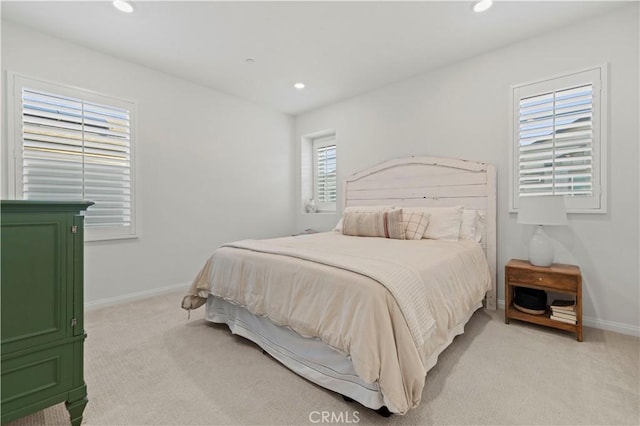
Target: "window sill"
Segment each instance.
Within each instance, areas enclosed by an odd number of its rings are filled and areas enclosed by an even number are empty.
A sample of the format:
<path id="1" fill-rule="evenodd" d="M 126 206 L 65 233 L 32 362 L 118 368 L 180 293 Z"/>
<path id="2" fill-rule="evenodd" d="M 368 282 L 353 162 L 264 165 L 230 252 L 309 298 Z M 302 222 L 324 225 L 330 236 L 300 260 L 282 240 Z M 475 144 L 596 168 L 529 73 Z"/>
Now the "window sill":
<path id="1" fill-rule="evenodd" d="M 567 214 L 607 214 L 607 209 L 603 207 L 599 208 L 591 208 L 593 209 L 585 208 L 568 208 L 567 206 L 566 211 Z M 510 214 L 517 214 L 519 209 L 514 208 L 510 208 L 508 212 Z"/>
<path id="2" fill-rule="evenodd" d="M 101 236 L 88 236 L 85 229 L 85 240 L 84 238 L 85 243 L 90 243 L 106 241 L 124 240 L 137 239 L 138 235 L 137 234 L 127 235 L 123 235 Z"/>

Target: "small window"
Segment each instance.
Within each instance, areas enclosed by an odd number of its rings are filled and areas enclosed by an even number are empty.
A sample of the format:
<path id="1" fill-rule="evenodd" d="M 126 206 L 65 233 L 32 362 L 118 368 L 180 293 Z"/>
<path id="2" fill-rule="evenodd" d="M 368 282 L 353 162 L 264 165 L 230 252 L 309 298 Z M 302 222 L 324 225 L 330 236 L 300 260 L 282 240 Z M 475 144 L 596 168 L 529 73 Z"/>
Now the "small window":
<path id="1" fill-rule="evenodd" d="M 132 135 L 134 104 L 89 92 L 16 76 L 14 80 L 15 111 L 14 116 L 14 181 L 15 198 L 20 199 L 69 201 L 88 200 L 96 203 L 85 213 L 86 240 L 122 238 L 135 236 L 135 216 L 133 194 L 133 174 Z"/>
<path id="2" fill-rule="evenodd" d="M 311 213 L 335 213 L 337 204 L 337 153 L 336 132 L 332 129 L 327 129 L 302 136 L 300 150 L 301 204 L 302 212 Z"/>
<path id="3" fill-rule="evenodd" d="M 512 187 L 510 195 L 512 212 L 518 210 L 518 197 L 532 197 L 544 195 L 565 195 L 568 212 L 606 212 L 605 178 L 606 154 L 606 108 L 604 66 L 561 77 L 513 87 Z"/>
<path id="4" fill-rule="evenodd" d="M 336 150 L 335 137 L 334 136 L 323 138 L 313 140 L 314 189 L 314 198 L 319 211 L 336 211 L 337 184 L 336 167 Z"/>

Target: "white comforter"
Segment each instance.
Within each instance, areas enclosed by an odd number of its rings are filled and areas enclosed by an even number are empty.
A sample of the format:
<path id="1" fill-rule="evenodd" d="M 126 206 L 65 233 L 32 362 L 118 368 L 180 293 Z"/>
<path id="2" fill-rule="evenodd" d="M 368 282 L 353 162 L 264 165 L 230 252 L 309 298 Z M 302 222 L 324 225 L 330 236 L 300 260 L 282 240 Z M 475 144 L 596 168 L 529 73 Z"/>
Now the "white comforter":
<path id="1" fill-rule="evenodd" d="M 403 413 L 419 404 L 427 370 L 426 359 L 448 341 L 449 330 L 464 321 L 469 311 L 480 302 L 491 284 L 489 269 L 482 249 L 477 243 L 468 241 L 452 242 L 429 240 L 415 241 L 352 237 L 333 232 L 259 241 L 246 240 L 217 249 L 200 272 L 183 304 L 184 309 L 198 307 L 210 293 L 240 305 L 254 314 L 266 316 L 277 325 L 289 327 L 302 336 L 316 337 L 337 350 L 351 357 L 356 373 L 366 382 L 378 381 L 386 405 L 392 412 Z"/>

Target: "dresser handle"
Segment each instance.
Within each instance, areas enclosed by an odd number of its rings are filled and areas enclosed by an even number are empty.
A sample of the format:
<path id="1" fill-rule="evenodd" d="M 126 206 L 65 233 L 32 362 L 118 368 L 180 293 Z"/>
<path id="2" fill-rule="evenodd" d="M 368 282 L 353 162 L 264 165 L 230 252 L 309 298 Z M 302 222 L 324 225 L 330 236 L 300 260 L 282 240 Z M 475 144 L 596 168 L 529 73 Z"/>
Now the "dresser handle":
<path id="1" fill-rule="evenodd" d="M 538 281 L 542 281 L 543 279 L 544 278 L 540 277 L 539 276 Z"/>

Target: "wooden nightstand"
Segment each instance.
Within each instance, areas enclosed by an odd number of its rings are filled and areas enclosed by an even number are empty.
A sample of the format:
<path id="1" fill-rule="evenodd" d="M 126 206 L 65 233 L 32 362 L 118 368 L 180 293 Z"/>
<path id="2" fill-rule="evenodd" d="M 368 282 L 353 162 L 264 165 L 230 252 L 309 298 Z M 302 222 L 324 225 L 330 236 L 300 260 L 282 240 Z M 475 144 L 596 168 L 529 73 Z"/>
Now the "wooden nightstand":
<path id="1" fill-rule="evenodd" d="M 582 277 L 579 267 L 573 265 L 555 264 L 549 267 L 541 267 L 535 266 L 524 260 L 511 259 L 505 266 L 505 323 L 509 324 L 510 318 L 573 332 L 577 335 L 577 341 L 582 341 Z M 569 324 L 550 319 L 550 309 L 543 315 L 532 315 L 515 309 L 513 305 L 513 291 L 515 286 L 531 288 L 571 295 L 576 299 L 576 324 Z"/>

